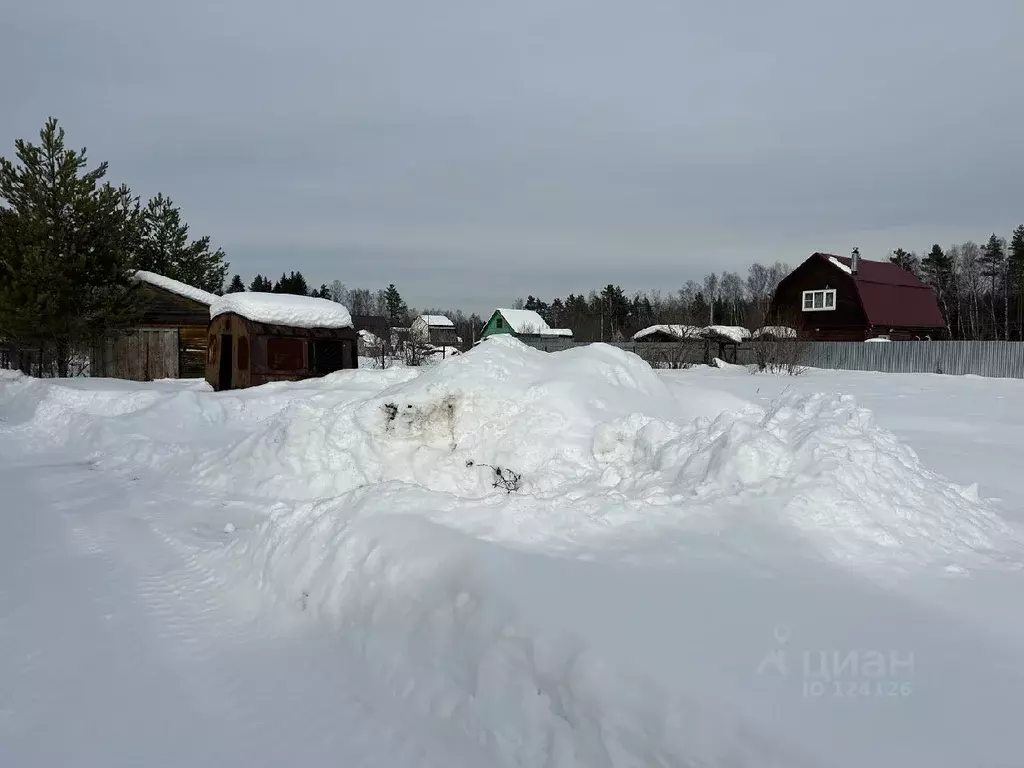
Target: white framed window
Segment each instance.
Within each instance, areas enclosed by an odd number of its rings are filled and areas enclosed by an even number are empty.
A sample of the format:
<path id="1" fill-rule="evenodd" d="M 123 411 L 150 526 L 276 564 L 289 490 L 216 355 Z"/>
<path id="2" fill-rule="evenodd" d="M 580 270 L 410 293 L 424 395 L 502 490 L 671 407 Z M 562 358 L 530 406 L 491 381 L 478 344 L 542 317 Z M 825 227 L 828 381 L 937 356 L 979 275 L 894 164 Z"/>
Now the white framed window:
<path id="1" fill-rule="evenodd" d="M 825 289 L 821 290 L 811 290 L 803 292 L 803 311 L 830 311 L 835 309 L 835 305 L 836 289 Z"/>

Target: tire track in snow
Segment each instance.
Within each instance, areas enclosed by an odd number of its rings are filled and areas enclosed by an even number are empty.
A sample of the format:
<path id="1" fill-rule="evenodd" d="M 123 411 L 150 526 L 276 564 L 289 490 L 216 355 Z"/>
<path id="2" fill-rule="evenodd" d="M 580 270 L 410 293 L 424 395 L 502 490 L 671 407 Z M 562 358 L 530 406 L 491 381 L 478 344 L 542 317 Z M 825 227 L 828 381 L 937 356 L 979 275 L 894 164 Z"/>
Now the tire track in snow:
<path id="1" fill-rule="evenodd" d="M 139 489 L 107 473 L 77 472 L 67 482 L 54 483 L 48 474 L 45 489 L 36 489 L 63 522 L 65 539 L 102 574 L 99 587 L 111 591 L 127 611 L 142 613 L 145 634 L 139 664 L 154 654 L 167 666 L 196 718 L 207 724 L 193 751 L 183 744 L 181 756 L 164 755 L 168 766 L 187 756 L 194 765 L 277 765 L 301 763 L 354 766 L 459 765 L 452 748 L 468 754 L 467 744 L 443 745 L 433 734 L 370 702 L 352 695 L 366 683 L 346 667 L 340 645 L 306 627 L 304 632 L 260 608 L 268 607 L 240 581 L 229 582 L 220 571 L 205 567 L 197 553 L 160 530 L 163 507 L 172 512 L 182 503 L 170 498 L 132 504 L 142 495 Z M 466 765 L 484 764 L 479 754 Z"/>

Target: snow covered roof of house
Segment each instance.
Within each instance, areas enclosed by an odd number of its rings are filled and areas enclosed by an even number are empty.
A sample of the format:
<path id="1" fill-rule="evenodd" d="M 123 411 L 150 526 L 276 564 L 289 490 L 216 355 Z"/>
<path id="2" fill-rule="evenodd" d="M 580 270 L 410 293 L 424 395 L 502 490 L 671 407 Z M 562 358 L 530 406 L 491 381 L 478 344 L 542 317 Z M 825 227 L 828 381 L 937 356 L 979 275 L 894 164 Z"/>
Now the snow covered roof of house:
<path id="1" fill-rule="evenodd" d="M 564 328 L 549 328 L 540 331 L 540 336 L 561 337 L 571 337 L 574 335 L 572 329 Z"/>
<path id="2" fill-rule="evenodd" d="M 797 338 L 797 331 L 792 328 L 784 326 L 766 326 L 756 330 L 752 333 L 751 337 L 755 339 L 760 338 L 764 336 L 778 338 Z"/>
<path id="3" fill-rule="evenodd" d="M 216 295 L 179 281 L 148 271 L 140 270 L 135 272 L 132 278 L 135 282 L 148 284 L 186 298 L 210 306 L 218 297 Z"/>
<path id="4" fill-rule="evenodd" d="M 638 341 L 649 336 L 659 333 L 670 335 L 680 340 L 687 339 L 696 339 L 701 337 L 702 329 L 698 327 L 685 325 L 671 324 L 660 324 L 653 325 L 636 332 L 631 339 Z"/>
<path id="5" fill-rule="evenodd" d="M 540 334 L 545 331 L 549 330 L 549 326 L 539 314 L 532 310 L 499 308 L 495 310 L 499 312 L 511 329 L 518 334 Z"/>
<path id="6" fill-rule="evenodd" d="M 420 315 L 418 319 L 424 322 L 429 327 L 454 327 L 452 320 L 445 316 L 441 315 Z"/>
<path id="7" fill-rule="evenodd" d="M 733 326 L 712 325 L 703 328 L 703 335 L 707 337 L 723 337 L 738 343 L 750 338 L 751 334 L 749 330 L 743 327 Z"/>
<path id="8" fill-rule="evenodd" d="M 210 307 L 211 319 L 221 314 L 234 313 L 256 322 L 304 328 L 351 328 L 353 324 L 349 311 L 344 305 L 325 299 L 294 295 L 257 292 L 239 292 L 217 297 Z"/>

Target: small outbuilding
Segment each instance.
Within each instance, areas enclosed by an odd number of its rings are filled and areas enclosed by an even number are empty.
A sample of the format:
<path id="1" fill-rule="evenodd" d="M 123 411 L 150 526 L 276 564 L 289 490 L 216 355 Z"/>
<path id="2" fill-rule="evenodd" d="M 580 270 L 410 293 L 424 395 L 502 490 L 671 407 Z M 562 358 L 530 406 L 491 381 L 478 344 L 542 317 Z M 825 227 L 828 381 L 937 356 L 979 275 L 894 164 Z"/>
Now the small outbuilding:
<path id="1" fill-rule="evenodd" d="M 138 271 L 133 274 L 134 290 L 140 312 L 135 326 L 129 333 L 106 337 L 95 344 L 90 353 L 90 375 L 144 381 L 167 378 L 202 378 L 207 357 L 207 330 L 211 305 L 218 296 L 174 279 L 147 271 Z"/>
<path id="2" fill-rule="evenodd" d="M 358 367 L 357 343 L 358 336 L 347 308 L 331 300 L 286 294 L 246 292 L 219 296 L 210 307 L 206 380 L 218 391 L 256 386 L 275 381 L 292 381 L 321 376 L 343 369 L 353 369 Z"/>
<path id="3" fill-rule="evenodd" d="M 410 334 L 411 340 L 420 345 L 442 348 L 457 348 L 460 342 L 453 320 L 443 315 L 420 315 L 412 323 L 410 327 Z"/>
<path id="4" fill-rule="evenodd" d="M 573 334 L 572 330 L 567 328 L 551 328 L 538 312 L 532 310 L 499 308 L 494 311 L 482 330 L 480 338 L 484 339 L 494 335 L 511 335 L 517 338 L 530 340 L 563 338 L 572 340 Z"/>

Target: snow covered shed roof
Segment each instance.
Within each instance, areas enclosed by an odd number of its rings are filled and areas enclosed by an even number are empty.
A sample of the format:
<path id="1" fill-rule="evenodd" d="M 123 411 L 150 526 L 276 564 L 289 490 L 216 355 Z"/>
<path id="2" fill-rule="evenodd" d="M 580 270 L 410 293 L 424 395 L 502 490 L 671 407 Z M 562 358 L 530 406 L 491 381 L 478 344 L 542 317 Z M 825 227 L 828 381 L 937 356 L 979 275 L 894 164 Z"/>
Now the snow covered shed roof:
<path id="1" fill-rule="evenodd" d="M 429 327 L 454 327 L 452 320 L 445 316 L 441 315 L 420 315 L 418 319 Z"/>
<path id="2" fill-rule="evenodd" d="M 546 337 L 568 337 L 570 338 L 574 336 L 572 329 L 566 328 L 548 328 L 541 331 L 539 335 Z"/>
<path id="3" fill-rule="evenodd" d="M 322 328 L 333 329 L 352 328 L 353 324 L 349 311 L 344 305 L 325 299 L 294 295 L 257 292 L 239 292 L 217 297 L 210 307 L 210 319 L 222 314 L 233 313 L 255 322 L 301 328 Z"/>
<path id="4" fill-rule="evenodd" d="M 540 334 L 545 331 L 549 330 L 549 326 L 539 314 L 533 310 L 498 308 L 496 312 L 500 313 L 511 330 L 518 334 Z"/>
<path id="5" fill-rule="evenodd" d="M 736 343 L 740 343 L 751 337 L 751 333 L 747 328 L 736 326 L 711 325 L 702 329 L 702 335 L 706 338 L 723 338 Z"/>
<path id="6" fill-rule="evenodd" d="M 663 335 L 672 337 L 679 340 L 685 340 L 701 338 L 702 332 L 701 328 L 693 326 L 673 324 L 660 324 L 650 326 L 634 333 L 632 339 L 638 341 L 656 335 Z"/>
<path id="7" fill-rule="evenodd" d="M 147 284 L 164 290 L 187 299 L 209 306 L 218 298 L 216 295 L 179 281 L 149 271 L 139 270 L 134 273 L 132 280 L 137 283 Z"/>
<path id="8" fill-rule="evenodd" d="M 868 324 L 879 326 L 916 327 L 944 327 L 945 323 L 933 290 L 911 273 L 892 263 L 858 259 L 858 272 L 852 273 L 851 258 L 816 252 L 809 259 L 823 258 L 854 281 Z"/>

